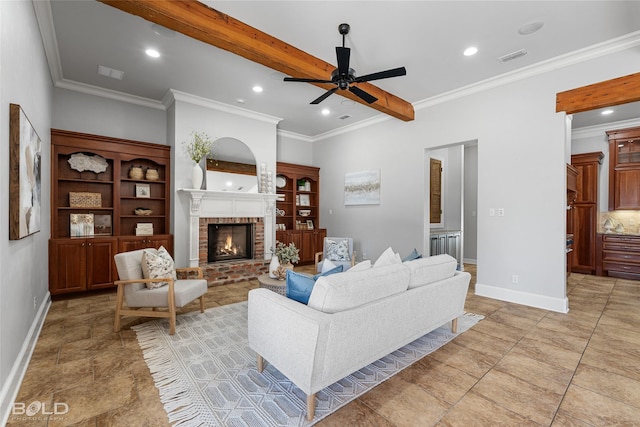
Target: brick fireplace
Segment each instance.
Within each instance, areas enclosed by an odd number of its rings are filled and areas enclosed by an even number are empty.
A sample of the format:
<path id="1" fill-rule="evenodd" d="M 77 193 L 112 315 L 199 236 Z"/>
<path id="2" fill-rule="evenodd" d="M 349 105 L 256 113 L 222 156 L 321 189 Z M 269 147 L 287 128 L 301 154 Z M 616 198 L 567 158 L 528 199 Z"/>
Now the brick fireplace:
<path id="1" fill-rule="evenodd" d="M 178 190 L 190 194 L 190 218 L 189 257 L 190 266 L 201 266 L 209 286 L 216 286 L 254 279 L 259 275 L 267 272 L 271 256 L 270 249 L 275 243 L 275 194 L 227 192 L 200 190 Z M 212 262 L 208 262 L 208 253 L 209 239 L 208 232 L 210 224 L 251 224 L 253 247 L 252 259 L 237 259 Z"/>

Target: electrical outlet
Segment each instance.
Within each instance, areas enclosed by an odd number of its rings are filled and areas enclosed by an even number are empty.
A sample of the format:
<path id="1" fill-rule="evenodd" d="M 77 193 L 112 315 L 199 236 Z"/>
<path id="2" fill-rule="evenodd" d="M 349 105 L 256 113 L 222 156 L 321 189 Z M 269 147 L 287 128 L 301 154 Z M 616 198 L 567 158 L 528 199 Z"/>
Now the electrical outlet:
<path id="1" fill-rule="evenodd" d="M 512 274 L 512 282 L 513 284 L 517 284 L 519 281 L 519 276 L 514 274 L 513 276 Z"/>
<path id="2" fill-rule="evenodd" d="M 33 306 L 34 310 L 37 309 L 37 297 L 34 297 L 33 302 Z"/>
<path id="3" fill-rule="evenodd" d="M 505 211 L 504 208 L 498 208 L 498 216 L 503 216 L 505 215 Z"/>

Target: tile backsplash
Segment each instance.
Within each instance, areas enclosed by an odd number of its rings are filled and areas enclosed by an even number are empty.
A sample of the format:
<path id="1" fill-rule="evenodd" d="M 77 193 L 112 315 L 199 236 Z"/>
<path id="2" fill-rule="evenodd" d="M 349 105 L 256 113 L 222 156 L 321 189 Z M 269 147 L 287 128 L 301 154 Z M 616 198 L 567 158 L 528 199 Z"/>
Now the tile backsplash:
<path id="1" fill-rule="evenodd" d="M 598 219 L 598 232 L 606 233 L 605 224 L 606 219 L 610 219 L 612 223 L 612 227 L 611 232 L 617 233 L 636 234 L 640 234 L 640 211 L 632 210 L 621 210 L 619 211 L 614 211 L 600 212 Z M 622 228 L 619 228 L 621 224 Z"/>

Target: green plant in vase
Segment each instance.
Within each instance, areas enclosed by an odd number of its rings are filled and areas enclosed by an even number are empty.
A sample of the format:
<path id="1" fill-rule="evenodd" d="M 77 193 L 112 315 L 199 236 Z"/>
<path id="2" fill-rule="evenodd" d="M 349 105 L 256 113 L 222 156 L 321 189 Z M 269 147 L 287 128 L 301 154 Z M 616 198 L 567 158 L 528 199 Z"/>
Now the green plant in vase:
<path id="1" fill-rule="evenodd" d="M 294 264 L 298 263 L 300 259 L 299 256 L 299 250 L 292 241 L 287 245 L 281 242 L 277 242 L 276 247 L 275 254 L 278 258 L 281 265 Z"/>

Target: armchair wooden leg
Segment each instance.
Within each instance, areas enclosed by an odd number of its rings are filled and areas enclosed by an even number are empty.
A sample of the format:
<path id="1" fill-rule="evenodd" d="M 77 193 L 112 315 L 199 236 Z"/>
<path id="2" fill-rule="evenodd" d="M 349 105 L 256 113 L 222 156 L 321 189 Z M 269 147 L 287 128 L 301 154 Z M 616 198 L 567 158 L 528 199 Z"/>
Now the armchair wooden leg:
<path id="1" fill-rule="evenodd" d="M 258 372 L 262 373 L 264 368 L 264 360 L 262 356 L 258 354 L 257 357 L 257 368 Z"/>
<path id="2" fill-rule="evenodd" d="M 452 333 L 457 333 L 458 322 L 458 318 L 456 318 L 452 320 L 452 325 L 451 327 Z"/>
<path id="3" fill-rule="evenodd" d="M 201 313 L 204 313 L 204 296 L 203 294 L 200 298 L 200 309 Z"/>
<path id="4" fill-rule="evenodd" d="M 312 394 L 307 396 L 307 420 L 312 421 L 314 417 L 315 413 L 315 400 L 316 394 L 314 393 Z"/>
<path id="5" fill-rule="evenodd" d="M 119 332 L 121 327 L 121 317 L 120 312 L 122 308 L 124 295 L 123 290 L 123 286 L 118 284 L 117 290 L 117 294 L 115 314 L 114 327 L 114 332 Z"/>

